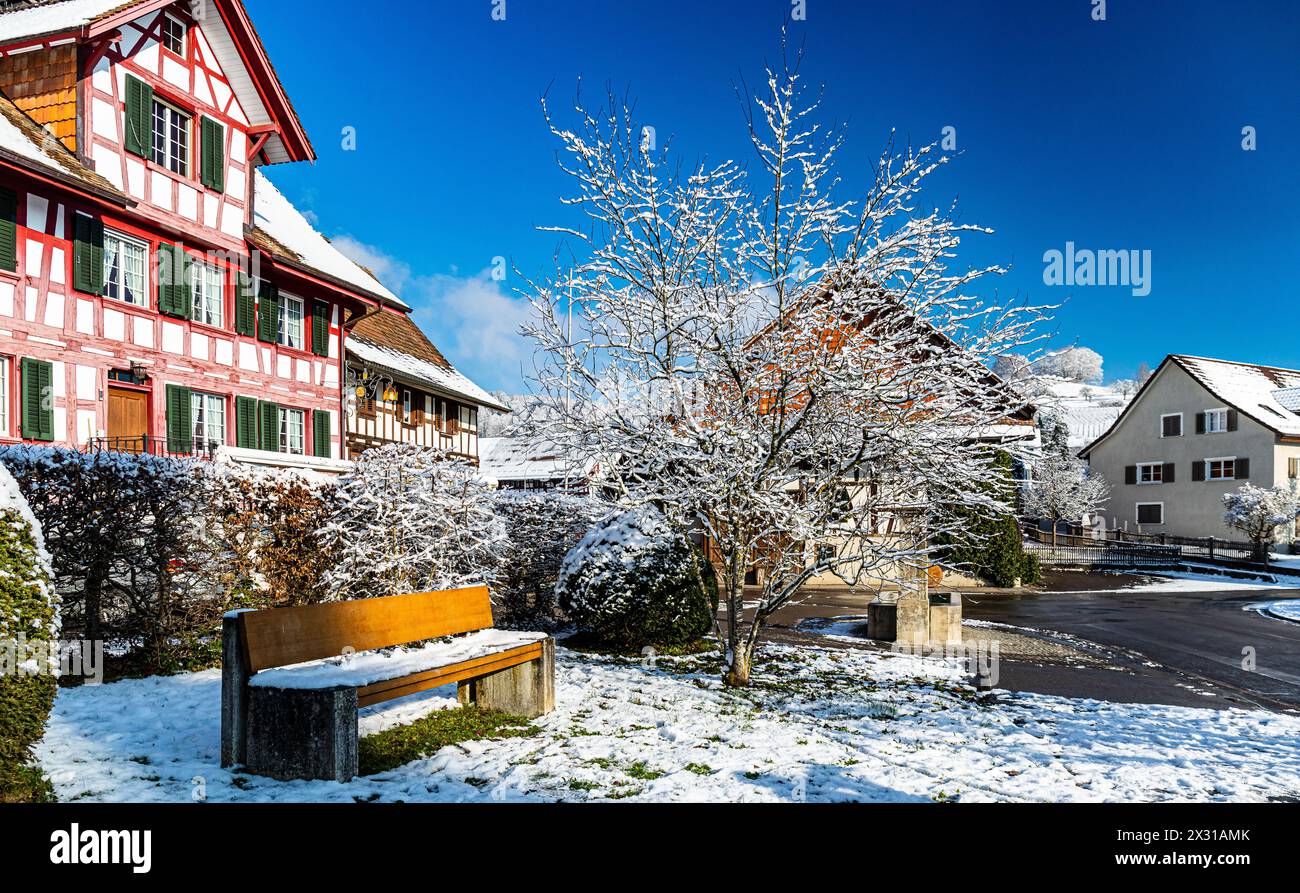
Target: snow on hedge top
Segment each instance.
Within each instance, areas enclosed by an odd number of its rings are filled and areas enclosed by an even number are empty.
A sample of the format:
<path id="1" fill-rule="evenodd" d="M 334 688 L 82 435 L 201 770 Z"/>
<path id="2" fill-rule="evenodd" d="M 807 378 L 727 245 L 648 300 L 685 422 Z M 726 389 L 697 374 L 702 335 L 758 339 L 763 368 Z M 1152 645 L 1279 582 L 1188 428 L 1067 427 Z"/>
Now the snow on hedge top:
<path id="1" fill-rule="evenodd" d="M 351 334 L 347 341 L 347 351 L 365 361 L 382 367 L 403 377 L 430 385 L 436 389 L 454 396 L 462 397 L 481 405 L 505 411 L 509 410 L 486 391 L 451 366 L 444 368 L 430 362 L 391 348 L 369 342 Z"/>
<path id="2" fill-rule="evenodd" d="M 256 227 L 299 256 L 303 263 L 320 272 L 383 298 L 395 306 L 409 310 L 408 306 L 374 277 L 335 248 L 328 239 L 321 235 L 278 189 L 259 168 L 256 172 L 254 203 L 254 222 Z"/>
<path id="3" fill-rule="evenodd" d="M 122 0 L 66 0 L 62 2 L 32 7 L 0 13 L 0 43 L 79 29 L 112 11 L 130 5 Z"/>
<path id="4" fill-rule="evenodd" d="M 1287 389 L 1300 387 L 1300 371 L 1242 363 L 1178 355 L 1175 360 L 1191 375 L 1216 396 L 1234 408 L 1281 434 L 1300 436 L 1300 417 L 1279 400 Z"/>
<path id="5" fill-rule="evenodd" d="M 591 528 L 573 549 L 566 555 L 561 567 L 557 589 L 570 577 L 581 572 L 592 585 L 599 583 L 601 576 L 612 573 L 621 576 L 635 568 L 643 555 L 675 538 L 676 534 L 664 514 L 652 506 L 644 505 L 636 507 Z"/>
<path id="6" fill-rule="evenodd" d="M 564 456 L 561 447 L 549 441 L 518 437 L 503 436 L 493 438 L 479 437 L 480 467 L 485 475 L 495 481 L 546 480 L 562 480 L 567 474 L 580 480 L 588 477 L 595 467 L 594 459 L 569 460 Z"/>

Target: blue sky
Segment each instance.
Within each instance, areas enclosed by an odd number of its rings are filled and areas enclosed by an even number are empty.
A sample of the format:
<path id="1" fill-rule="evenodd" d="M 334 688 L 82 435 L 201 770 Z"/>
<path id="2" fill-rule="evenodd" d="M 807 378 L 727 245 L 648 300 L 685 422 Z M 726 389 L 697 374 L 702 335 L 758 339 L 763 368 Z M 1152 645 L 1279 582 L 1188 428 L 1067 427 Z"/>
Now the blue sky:
<path id="1" fill-rule="evenodd" d="M 986 287 L 1041 303 L 1068 301 L 1056 318 L 1056 345 L 1088 345 L 1105 356 L 1107 379 L 1132 376 L 1138 365 L 1177 352 L 1300 367 L 1300 339 L 1293 334 L 1300 297 L 1295 271 L 1300 235 L 1300 4 L 1289 0 L 1108 0 L 1105 21 L 1092 20 L 1093 0 L 946 0 L 899 2 L 806 0 L 806 19 L 790 26 L 809 54 L 802 73 L 826 86 L 825 111 L 850 127 L 844 176 L 863 176 L 892 128 L 917 145 L 935 140 L 951 125 L 962 156 L 932 180 L 928 200 L 941 207 L 957 197 L 964 219 L 998 231 L 969 245 L 966 262 L 1012 265 L 1013 270 Z M 512 278 L 500 284 L 483 275 L 498 255 L 530 275 L 551 269 L 559 239 L 535 228 L 569 220 L 557 199 L 567 191 L 538 103 L 543 91 L 565 106 L 580 75 L 591 98 L 608 83 L 635 96 L 641 121 L 672 140 L 686 158 L 748 158 L 734 84 L 741 75 L 753 83 L 779 51 L 779 28 L 791 9 L 791 0 L 506 0 L 506 21 L 492 20 L 493 0 L 369 0 L 360 16 L 355 2 L 316 0 L 310 14 L 282 0 L 245 0 L 316 147 L 320 161 L 269 169 L 277 185 L 343 247 L 370 264 L 415 307 L 420 323 L 452 360 L 484 386 L 518 391 L 529 348 L 511 333 L 524 313 Z M 1151 292 L 1135 298 L 1130 287 L 1046 287 L 1043 254 L 1069 242 L 1080 248 L 1151 251 Z M 343 151 L 343 128 L 356 127 L 357 150 Z M 1245 126 L 1256 128 L 1256 150 L 1241 148 Z"/>

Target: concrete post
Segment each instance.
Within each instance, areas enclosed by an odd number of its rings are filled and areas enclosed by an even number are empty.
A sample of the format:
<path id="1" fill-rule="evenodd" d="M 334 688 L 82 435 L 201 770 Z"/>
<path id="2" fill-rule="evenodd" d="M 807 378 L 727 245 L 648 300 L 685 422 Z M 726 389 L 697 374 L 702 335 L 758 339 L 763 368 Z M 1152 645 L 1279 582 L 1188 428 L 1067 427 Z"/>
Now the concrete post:
<path id="1" fill-rule="evenodd" d="M 237 615 L 232 613 L 223 619 L 221 709 L 221 766 L 225 768 L 244 763 L 246 754 L 247 697 L 249 674 L 245 664 L 239 634 Z"/>
<path id="2" fill-rule="evenodd" d="M 551 711 L 555 708 L 554 659 L 554 638 L 542 640 L 542 656 L 538 659 L 471 680 L 460 683 L 458 687 L 458 700 L 463 704 L 473 703 L 483 709 L 496 710 L 535 719 Z"/>
<path id="3" fill-rule="evenodd" d="M 351 780 L 358 772 L 358 704 L 356 687 L 340 686 L 324 689 L 283 689 L 249 686 L 246 767 L 249 772 L 282 780 L 329 780 L 344 782 Z"/>

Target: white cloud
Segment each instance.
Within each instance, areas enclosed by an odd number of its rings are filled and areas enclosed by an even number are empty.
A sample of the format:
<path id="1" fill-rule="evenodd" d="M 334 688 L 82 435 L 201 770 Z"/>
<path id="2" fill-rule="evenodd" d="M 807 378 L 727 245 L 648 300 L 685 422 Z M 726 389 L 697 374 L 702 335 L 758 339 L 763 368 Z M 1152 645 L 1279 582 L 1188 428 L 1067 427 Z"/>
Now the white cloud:
<path id="1" fill-rule="evenodd" d="M 531 367 L 532 345 L 519 332 L 532 310 L 522 298 L 511 295 L 501 282 L 493 279 L 488 269 L 472 277 L 442 274 L 417 274 L 409 264 L 351 236 L 345 234 L 331 239 L 340 252 L 373 272 L 378 279 L 414 308 L 412 316 L 454 366 L 481 386 L 517 393 L 526 390 L 522 370 Z"/>

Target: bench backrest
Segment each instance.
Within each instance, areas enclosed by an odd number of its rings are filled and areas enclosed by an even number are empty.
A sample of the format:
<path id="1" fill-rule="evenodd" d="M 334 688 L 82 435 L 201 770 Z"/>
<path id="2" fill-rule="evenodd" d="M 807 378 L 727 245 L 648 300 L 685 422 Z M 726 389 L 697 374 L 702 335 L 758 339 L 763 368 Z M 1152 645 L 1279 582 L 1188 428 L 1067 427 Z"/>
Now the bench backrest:
<path id="1" fill-rule="evenodd" d="M 238 615 L 248 672 L 254 673 L 266 669 L 342 655 L 347 647 L 359 652 L 489 628 L 493 625 L 489 593 L 486 585 L 458 589 L 249 612 Z"/>

